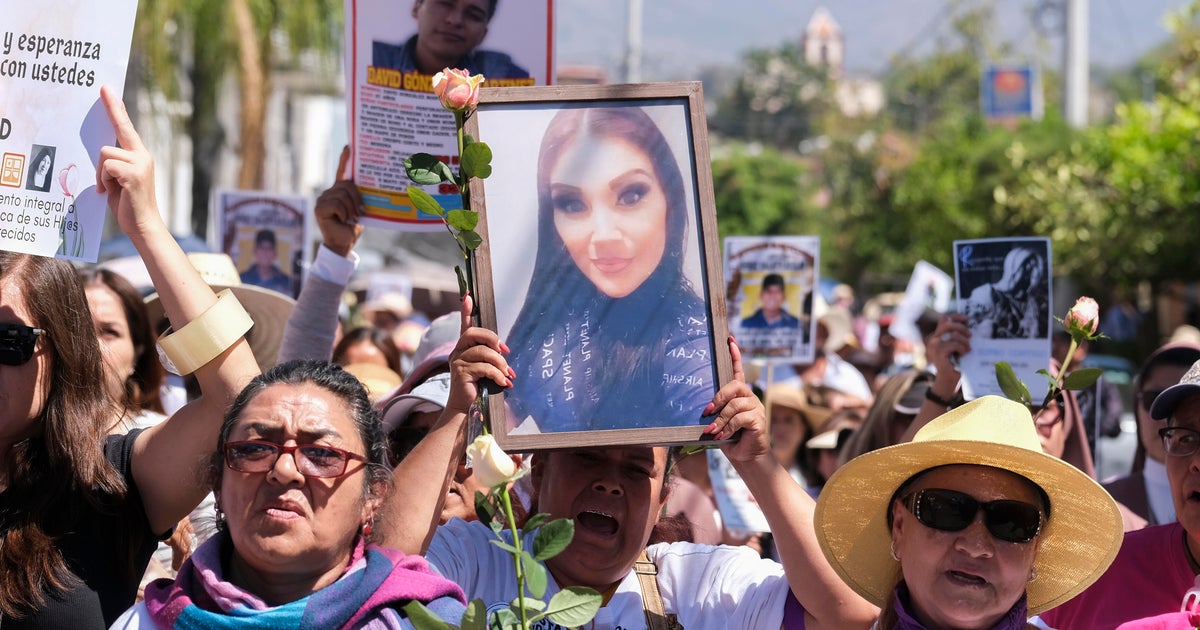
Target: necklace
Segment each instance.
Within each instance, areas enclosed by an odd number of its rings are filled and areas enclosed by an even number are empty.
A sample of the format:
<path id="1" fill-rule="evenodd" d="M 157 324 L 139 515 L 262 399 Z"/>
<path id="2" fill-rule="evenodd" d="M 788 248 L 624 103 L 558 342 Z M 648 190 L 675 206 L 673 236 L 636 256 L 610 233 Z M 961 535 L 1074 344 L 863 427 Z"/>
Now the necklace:
<path id="1" fill-rule="evenodd" d="M 1195 557 L 1190 547 L 1190 545 L 1187 531 L 1183 531 L 1183 542 L 1189 565 L 1193 573 L 1200 575 L 1200 564 Z"/>

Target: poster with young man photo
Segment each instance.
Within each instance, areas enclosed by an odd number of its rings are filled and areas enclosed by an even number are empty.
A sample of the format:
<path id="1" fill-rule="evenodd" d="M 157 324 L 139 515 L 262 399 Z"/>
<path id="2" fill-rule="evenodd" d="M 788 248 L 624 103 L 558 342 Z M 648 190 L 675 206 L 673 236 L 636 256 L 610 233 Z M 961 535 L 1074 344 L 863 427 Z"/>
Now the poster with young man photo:
<path id="1" fill-rule="evenodd" d="M 758 236 L 754 237 L 729 237 L 725 239 L 725 274 L 728 279 L 726 298 L 729 302 L 730 330 L 739 341 L 744 356 L 769 362 L 808 363 L 813 360 L 816 321 L 812 316 L 812 293 L 819 279 L 820 240 L 814 236 Z"/>
<path id="2" fill-rule="evenodd" d="M 549 85 L 554 74 L 552 0 L 345 0 L 347 102 L 352 142 L 352 175 L 361 192 L 367 213 L 361 220 L 364 225 L 400 230 L 431 231 L 443 229 L 440 217 L 419 212 L 405 192 L 410 184 L 403 162 L 416 152 L 434 154 L 456 171 L 458 167 L 457 142 L 453 114 L 443 109 L 433 92 L 432 77 L 447 67 L 485 75 L 484 87 Z M 461 196 L 453 183 L 421 187 L 447 210 L 461 208 Z"/>

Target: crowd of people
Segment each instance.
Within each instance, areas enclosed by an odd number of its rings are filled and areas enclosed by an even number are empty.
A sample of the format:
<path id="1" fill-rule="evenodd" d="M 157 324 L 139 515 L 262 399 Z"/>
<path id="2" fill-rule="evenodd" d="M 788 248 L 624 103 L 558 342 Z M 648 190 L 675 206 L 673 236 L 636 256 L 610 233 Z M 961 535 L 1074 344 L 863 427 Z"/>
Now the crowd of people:
<path id="1" fill-rule="evenodd" d="M 681 269 L 677 244 L 687 219 L 677 205 L 679 178 L 647 119 L 625 112 L 600 112 L 613 123 L 594 128 L 583 112 L 563 116 L 544 143 L 539 175 L 543 237 L 536 261 L 582 294 L 529 294 L 509 340 L 473 323 L 474 299 L 424 325 L 408 304 L 385 298 L 364 306 L 354 327 L 339 310 L 356 266 L 362 202 L 352 180 L 336 181 L 314 206 L 323 241 L 295 301 L 263 289 L 233 291 L 239 280 L 203 272 L 206 259 L 186 256 L 167 232 L 155 204 L 153 163 L 119 100 L 106 89 L 101 96 L 121 146 L 102 150 L 96 185 L 143 260 L 156 291 L 148 302 L 118 273 L 0 251 L 0 626 L 5 628 L 414 627 L 412 601 L 456 626 L 473 598 L 490 611 L 506 607 L 519 586 L 508 554 L 476 513 L 476 494 L 488 490 L 464 455 L 476 400 L 486 386 L 514 393 L 511 410 L 577 431 L 615 420 L 627 427 L 651 425 L 672 414 L 699 419 L 754 499 L 770 531 L 749 532 L 725 525 L 707 455 L 659 445 L 585 446 L 507 456 L 529 474 L 512 483 L 518 523 L 537 512 L 574 522 L 574 538 L 548 561 L 545 600 L 567 587 L 591 587 L 603 597 L 594 628 L 1183 628 L 1200 622 L 1200 568 L 1200 344 L 1169 342 L 1147 357 L 1133 381 L 1137 450 L 1129 475 L 1099 484 L 1091 452 L 1120 398 L 1103 388 L 1063 392 L 1040 408 L 989 395 L 964 401 L 957 359 L 972 351 L 969 316 L 937 313 L 918 322 L 924 342 L 913 344 L 883 335 L 867 362 L 847 303 L 830 304 L 818 320 L 815 359 L 775 379 L 750 368 L 733 337 L 726 340 L 733 376 L 706 395 L 660 386 L 662 373 L 683 370 L 671 348 L 704 342 L 671 328 L 597 331 L 591 342 L 601 360 L 577 377 L 587 396 L 561 406 L 536 382 L 561 319 L 659 306 L 690 320 L 706 317 Z M 620 241 L 622 226 L 583 182 L 564 197 L 558 165 L 586 141 L 641 153 L 648 165 L 617 197 L 625 212 L 655 217 L 662 234 L 655 259 L 634 274 L 588 258 L 589 240 Z M 1062 353 L 1047 358 L 1051 374 L 1080 358 Z M 564 344 L 548 365 L 579 349 Z"/>

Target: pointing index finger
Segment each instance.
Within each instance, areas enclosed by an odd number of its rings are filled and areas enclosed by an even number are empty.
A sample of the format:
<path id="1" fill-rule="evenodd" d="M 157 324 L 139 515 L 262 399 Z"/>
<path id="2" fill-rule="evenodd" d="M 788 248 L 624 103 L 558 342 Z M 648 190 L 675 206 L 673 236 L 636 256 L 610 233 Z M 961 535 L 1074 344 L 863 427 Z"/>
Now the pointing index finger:
<path id="1" fill-rule="evenodd" d="M 107 86 L 101 86 L 101 98 L 105 105 L 107 112 L 116 132 L 117 141 L 122 148 L 134 151 L 143 151 L 144 147 L 140 138 L 129 117 L 124 104 L 116 92 Z"/>

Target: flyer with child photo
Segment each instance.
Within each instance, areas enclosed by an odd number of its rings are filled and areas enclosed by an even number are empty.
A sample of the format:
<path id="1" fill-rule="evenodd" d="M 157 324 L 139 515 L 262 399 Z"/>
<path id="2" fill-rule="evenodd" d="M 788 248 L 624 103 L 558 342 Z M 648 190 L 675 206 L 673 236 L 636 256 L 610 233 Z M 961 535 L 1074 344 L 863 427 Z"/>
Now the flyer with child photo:
<path id="1" fill-rule="evenodd" d="M 453 3 L 442 0 L 345 0 L 347 103 L 353 154 L 353 175 L 367 209 L 362 224 L 401 230 L 430 231 L 444 229 L 439 217 L 418 212 L 405 192 L 410 184 L 403 163 L 412 154 L 423 152 L 437 156 L 457 171 L 458 151 L 453 114 L 443 109 L 433 92 L 432 77 L 446 67 L 459 68 L 487 77 L 483 87 L 549 85 L 553 76 L 553 0 L 461 0 Z M 452 183 L 422 187 L 447 210 L 462 208 L 460 193 Z"/>
<path id="2" fill-rule="evenodd" d="M 35 2 L 0 1 L 0 14 L 5 15 L 0 31 L 0 249 L 24 253 L 93 262 L 97 259 L 106 214 L 106 197 L 95 191 L 95 175 L 101 147 L 115 144 L 115 133 L 99 98 L 102 84 L 119 92 L 124 84 L 137 6 L 136 0 L 62 0 Z"/>

